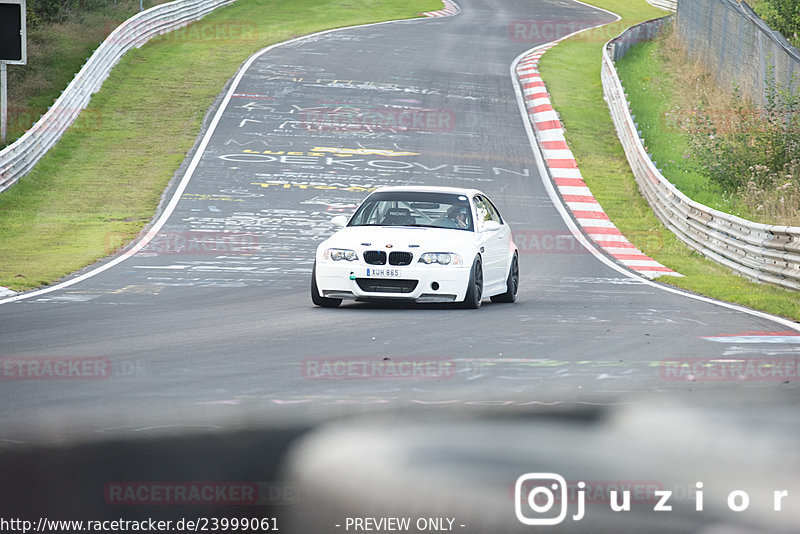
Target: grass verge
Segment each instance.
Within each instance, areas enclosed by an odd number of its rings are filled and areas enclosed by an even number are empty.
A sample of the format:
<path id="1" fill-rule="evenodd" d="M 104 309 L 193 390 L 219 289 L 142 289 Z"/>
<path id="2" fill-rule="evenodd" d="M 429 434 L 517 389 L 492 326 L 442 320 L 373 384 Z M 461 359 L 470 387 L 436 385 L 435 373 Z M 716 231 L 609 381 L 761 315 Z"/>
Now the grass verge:
<path id="1" fill-rule="evenodd" d="M 648 150 L 666 178 L 687 196 L 710 207 L 759 223 L 795 226 L 800 225 L 800 191 L 791 173 L 796 173 L 791 166 L 778 169 L 772 158 L 782 161 L 770 148 L 772 142 L 778 141 L 778 148 L 788 144 L 792 127 L 776 128 L 775 122 L 762 118 L 752 103 L 737 96 L 733 87 L 728 88 L 717 86 L 713 75 L 701 61 L 691 59 L 685 47 L 669 24 L 658 39 L 637 44 L 617 63 L 617 69 Z M 711 131 L 722 142 L 712 154 L 720 157 L 719 164 L 724 162 L 733 192 L 727 191 L 702 171 L 709 153 L 706 144 Z M 739 149 L 735 154 L 730 151 L 732 147 Z M 753 159 L 744 159 L 744 152 Z M 729 169 L 735 163 L 736 171 Z"/>
<path id="2" fill-rule="evenodd" d="M 566 136 L 587 184 L 617 227 L 640 249 L 663 264 L 683 274 L 684 278 L 660 277 L 660 281 L 715 298 L 794 319 L 800 321 L 800 296 L 793 292 L 775 287 L 751 282 L 706 259 L 683 244 L 659 222 L 638 189 L 611 120 L 603 95 L 600 74 L 602 48 L 605 42 L 630 26 L 649 19 L 664 16 L 665 12 L 652 7 L 643 0 L 582 0 L 586 3 L 617 13 L 623 19 L 603 29 L 588 31 L 564 42 L 547 52 L 540 61 L 540 71 L 550 93 L 554 107 L 559 112 L 566 131 Z"/>
<path id="3" fill-rule="evenodd" d="M 659 39 L 634 45 L 625 56 L 616 63 L 617 69 L 631 105 L 632 110 L 649 152 L 664 176 L 686 195 L 698 202 L 722 211 L 733 213 L 732 205 L 715 184 L 702 175 L 691 157 L 689 137 L 670 120 L 670 116 L 685 113 L 684 103 L 676 100 L 680 82 L 672 72 L 671 66 L 662 53 L 662 44 Z"/>
<path id="4" fill-rule="evenodd" d="M 69 14 L 61 22 L 43 22 L 34 17 L 28 21 L 27 36 L 27 65 L 8 65 L 8 145 L 24 134 L 57 98 L 86 60 L 113 29 L 123 21 L 139 11 L 139 0 L 118 0 L 112 4 Z M 167 0 L 147 0 L 144 5 L 148 8 Z"/>
<path id="5" fill-rule="evenodd" d="M 194 143 L 204 116 L 223 86 L 247 57 L 267 45 L 325 29 L 411 17 L 423 12 L 442 8 L 441 0 L 361 0 L 357 4 L 339 0 L 240 0 L 183 29 L 154 39 L 140 49 L 131 50 L 114 69 L 79 120 L 80 127 L 70 129 L 29 175 L 0 196 L 0 285 L 21 291 L 47 285 L 108 255 L 124 238 L 131 239 L 151 220 L 163 190 Z"/>

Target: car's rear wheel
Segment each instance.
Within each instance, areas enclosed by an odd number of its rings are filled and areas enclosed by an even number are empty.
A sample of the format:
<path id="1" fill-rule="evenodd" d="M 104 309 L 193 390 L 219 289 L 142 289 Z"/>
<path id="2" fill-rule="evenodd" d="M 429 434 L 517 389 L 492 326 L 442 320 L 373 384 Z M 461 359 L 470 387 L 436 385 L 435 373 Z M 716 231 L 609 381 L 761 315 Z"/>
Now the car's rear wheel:
<path id="1" fill-rule="evenodd" d="M 503 303 L 512 303 L 516 301 L 517 297 L 519 282 L 519 274 L 518 257 L 516 253 L 514 253 L 507 280 L 507 290 L 505 293 L 491 297 L 492 302 Z"/>
<path id="2" fill-rule="evenodd" d="M 482 264 L 480 256 L 476 256 L 471 271 L 466 295 L 461 307 L 468 309 L 478 309 L 481 305 L 483 286 L 483 279 Z"/>
<path id="3" fill-rule="evenodd" d="M 317 306 L 328 308 L 336 308 L 342 303 L 342 299 L 329 298 L 320 296 L 316 280 L 316 262 L 312 268 L 311 287 L 311 294 L 312 302 Z"/>

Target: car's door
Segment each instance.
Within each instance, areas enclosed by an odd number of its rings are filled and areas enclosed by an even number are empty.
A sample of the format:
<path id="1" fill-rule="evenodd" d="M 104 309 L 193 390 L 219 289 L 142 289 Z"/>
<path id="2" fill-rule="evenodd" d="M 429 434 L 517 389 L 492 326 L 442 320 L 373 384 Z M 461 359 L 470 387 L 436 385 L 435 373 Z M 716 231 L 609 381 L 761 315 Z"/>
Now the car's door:
<path id="1" fill-rule="evenodd" d="M 498 221 L 501 225 L 499 239 L 501 248 L 500 253 L 501 257 L 499 261 L 501 271 L 500 274 L 502 283 L 505 284 L 508 277 L 513 252 L 516 247 L 513 243 L 512 231 L 510 227 L 500 214 L 499 211 L 491 200 L 486 198 L 488 207 L 492 210 L 494 219 Z"/>
<path id="2" fill-rule="evenodd" d="M 505 281 L 506 275 L 506 257 L 508 253 L 508 227 L 503 222 L 494 206 L 484 197 L 477 194 L 474 198 L 476 213 L 476 228 L 478 233 L 480 245 L 483 249 L 484 286 L 488 287 Z"/>

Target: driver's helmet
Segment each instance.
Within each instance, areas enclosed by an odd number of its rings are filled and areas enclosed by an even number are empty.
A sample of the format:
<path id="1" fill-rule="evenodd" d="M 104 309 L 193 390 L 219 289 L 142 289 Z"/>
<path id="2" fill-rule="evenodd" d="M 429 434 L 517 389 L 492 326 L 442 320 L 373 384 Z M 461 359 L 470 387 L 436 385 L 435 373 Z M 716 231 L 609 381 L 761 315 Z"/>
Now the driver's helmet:
<path id="1" fill-rule="evenodd" d="M 447 210 L 446 217 L 452 221 L 456 223 L 463 228 L 467 226 L 467 208 L 463 206 L 459 206 L 455 205 L 457 206 L 452 206 Z"/>

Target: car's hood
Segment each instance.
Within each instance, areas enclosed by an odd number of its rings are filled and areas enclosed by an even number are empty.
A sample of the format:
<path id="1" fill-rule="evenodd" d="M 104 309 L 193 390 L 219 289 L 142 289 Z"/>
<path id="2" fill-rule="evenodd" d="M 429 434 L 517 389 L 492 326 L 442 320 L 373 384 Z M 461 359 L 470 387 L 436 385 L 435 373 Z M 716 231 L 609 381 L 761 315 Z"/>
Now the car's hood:
<path id="1" fill-rule="evenodd" d="M 390 245 L 394 248 L 401 250 L 405 250 L 414 245 L 425 251 L 451 251 L 443 249 L 459 249 L 466 246 L 474 246 L 476 233 L 462 230 L 422 227 L 380 226 L 358 226 L 342 228 L 326 241 L 326 246 L 333 247 L 339 246 L 353 249 L 374 248 L 383 249 Z"/>

